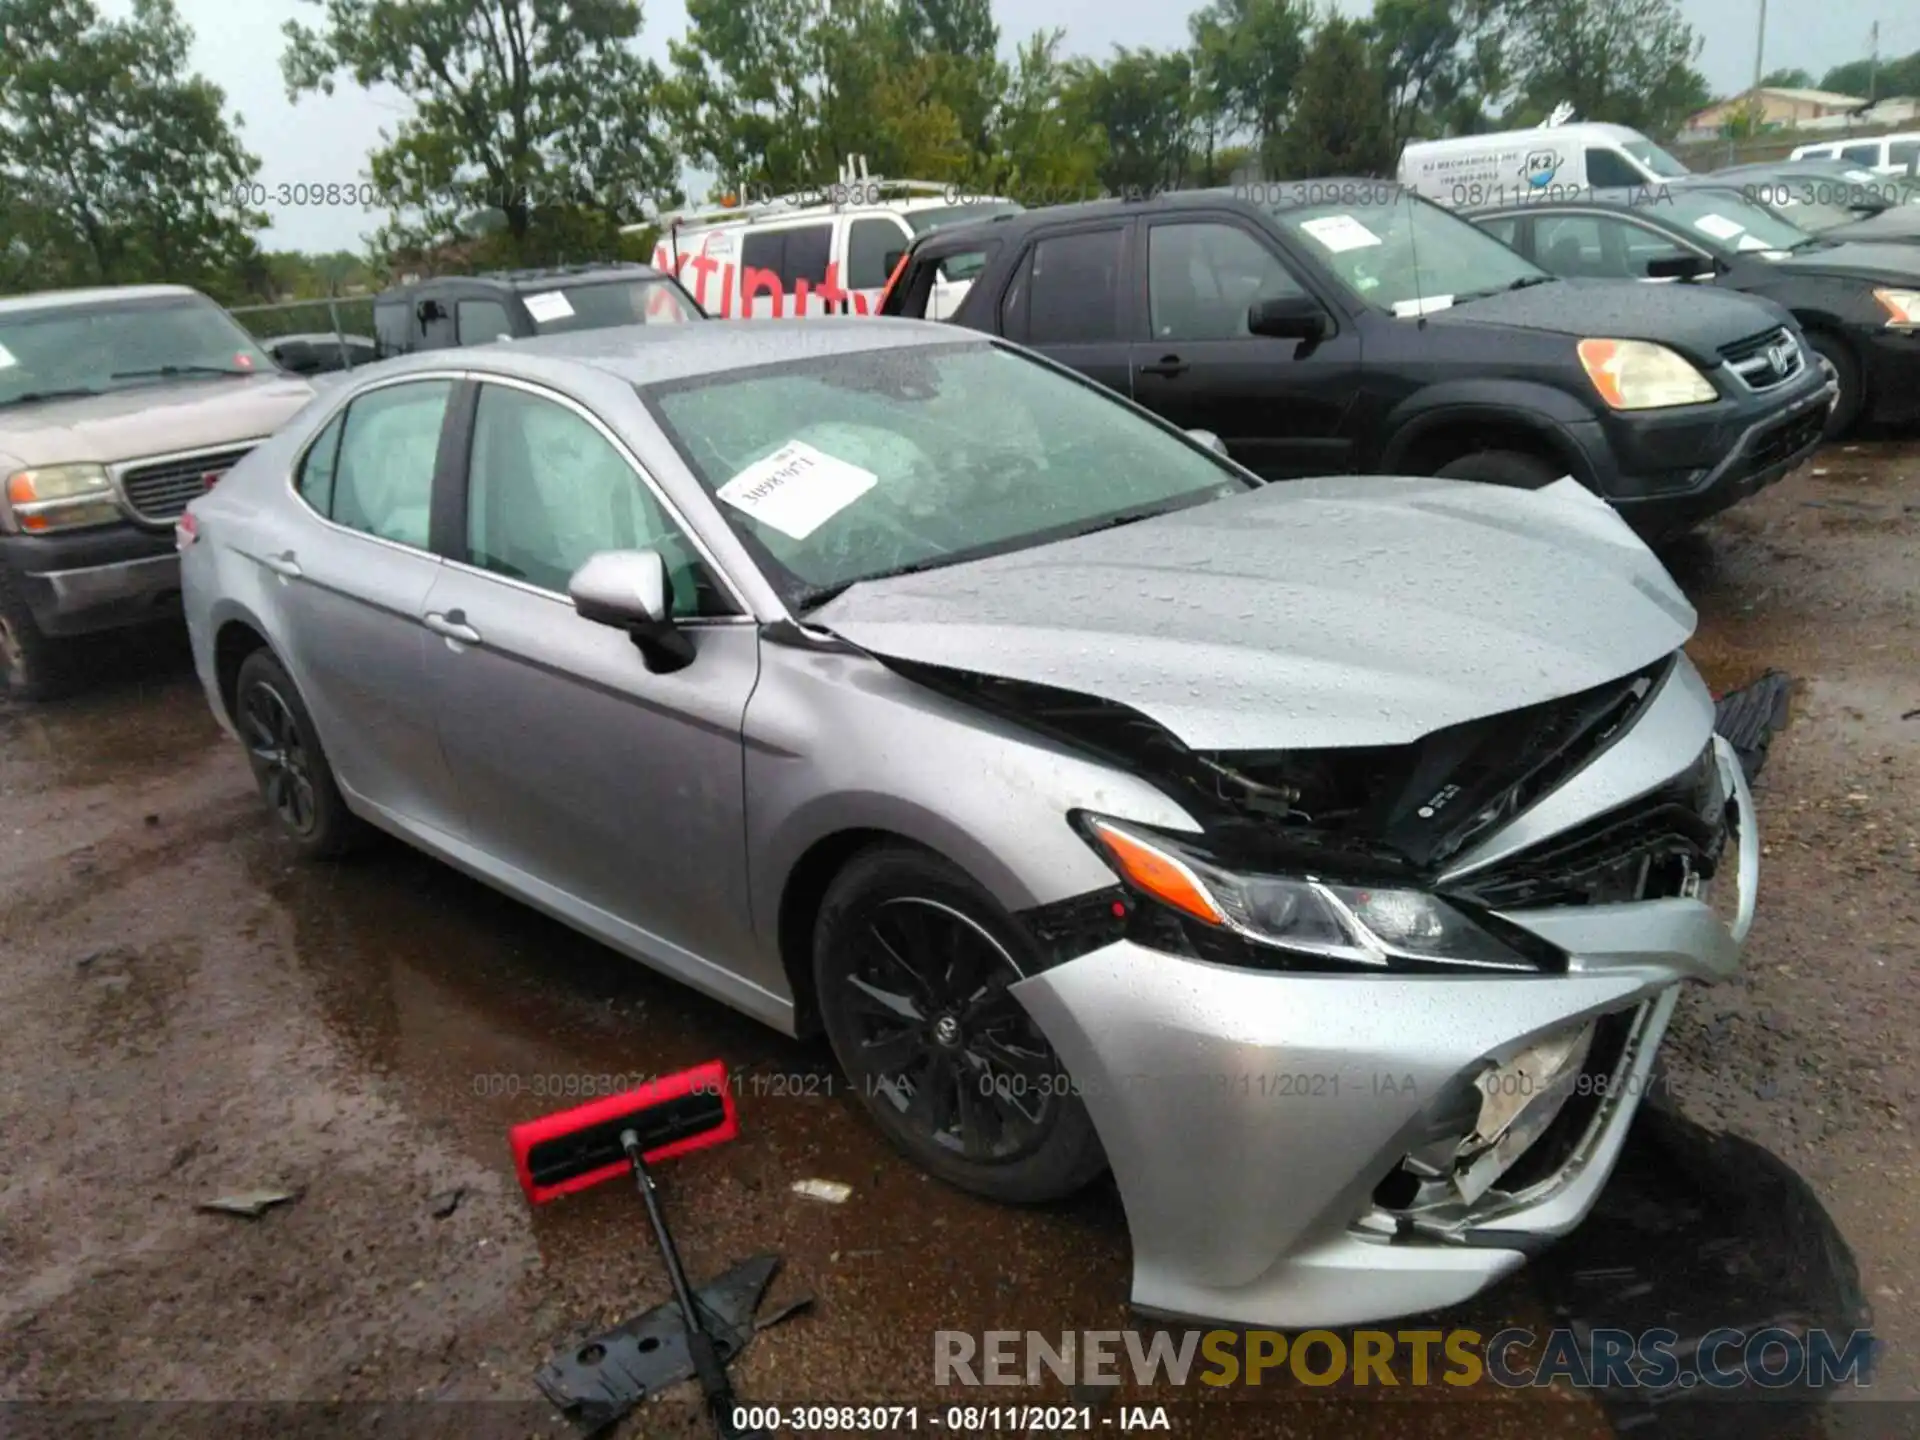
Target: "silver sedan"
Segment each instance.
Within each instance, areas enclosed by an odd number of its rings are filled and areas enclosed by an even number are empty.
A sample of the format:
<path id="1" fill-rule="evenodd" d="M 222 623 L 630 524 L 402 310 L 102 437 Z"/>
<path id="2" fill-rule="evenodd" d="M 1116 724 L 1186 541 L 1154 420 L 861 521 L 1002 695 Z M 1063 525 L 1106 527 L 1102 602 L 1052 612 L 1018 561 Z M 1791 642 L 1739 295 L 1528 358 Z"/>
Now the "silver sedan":
<path id="1" fill-rule="evenodd" d="M 292 844 L 324 857 L 375 825 L 788 1034 L 825 1033 L 867 1110 L 904 1153 L 946 1181 L 1010 1202 L 1061 1196 L 1111 1168 L 1130 1219 L 1139 1310 L 1265 1325 L 1350 1324 L 1460 1301 L 1581 1220 L 1614 1163 L 1681 984 L 1733 974 L 1753 907 L 1758 852 L 1749 799 L 1683 644 L 1695 617 L 1658 562 L 1602 503 L 1568 480 L 1532 493 L 1432 479 L 1349 477 L 1263 486 L 1207 444 L 1021 349 L 938 325 L 837 320 L 598 332 L 417 357 L 353 372 L 192 506 L 180 525 L 185 600 L 200 677 Z"/>

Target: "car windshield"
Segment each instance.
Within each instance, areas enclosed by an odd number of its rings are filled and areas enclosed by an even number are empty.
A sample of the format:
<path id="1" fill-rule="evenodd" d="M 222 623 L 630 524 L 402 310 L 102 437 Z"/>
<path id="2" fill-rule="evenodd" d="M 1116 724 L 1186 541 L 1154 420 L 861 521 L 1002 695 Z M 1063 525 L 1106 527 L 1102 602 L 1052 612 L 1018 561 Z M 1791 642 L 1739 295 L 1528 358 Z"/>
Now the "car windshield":
<path id="1" fill-rule="evenodd" d="M 841 353 L 649 387 L 641 392 L 682 455 L 788 604 L 799 610 L 818 604 L 855 582 L 1008 552 L 1238 492 L 1258 483 L 1175 433 L 1123 406 L 1097 387 L 994 344 L 978 343 Z"/>
<path id="2" fill-rule="evenodd" d="M 1621 141 L 1620 148 L 1655 176 L 1665 178 L 1681 178 L 1692 173 L 1684 164 L 1659 147 L 1643 139 Z"/>
<path id="3" fill-rule="evenodd" d="M 61 305 L 0 312 L 0 406 L 32 402 L 37 398 L 95 394 L 178 379 L 218 378 L 275 371 L 275 363 L 239 324 L 214 302 L 199 296 L 167 296 L 149 299 Z"/>
<path id="4" fill-rule="evenodd" d="M 1753 197 L 1771 212 L 1803 231 L 1816 235 L 1839 226 L 1856 222 L 1862 217 L 1844 205 L 1829 203 L 1823 198 L 1808 198 L 1807 192 L 1794 193 L 1789 187 L 1779 187 L 1781 192 L 1771 196 L 1758 189 Z"/>
<path id="5" fill-rule="evenodd" d="M 996 201 L 960 205 L 931 207 L 903 212 L 903 217 L 915 234 L 925 234 L 935 229 L 962 223 L 988 219 L 997 215 L 1019 213 L 1025 208 L 1013 201 Z"/>
<path id="6" fill-rule="evenodd" d="M 645 279 L 590 282 L 526 291 L 521 298 L 541 335 L 641 324 L 675 324 L 706 318 L 680 284 L 665 276 Z"/>
<path id="7" fill-rule="evenodd" d="M 1735 192 L 1671 187 L 1651 203 L 1653 212 L 1685 230 L 1697 234 L 1726 252 L 1784 252 L 1813 243 L 1812 234 Z"/>
<path id="8" fill-rule="evenodd" d="M 1362 301 L 1402 316 L 1551 279 L 1549 275 L 1476 226 L 1405 191 L 1388 198 L 1386 185 L 1366 187 L 1382 193 L 1377 203 L 1276 207 L 1276 213 Z"/>

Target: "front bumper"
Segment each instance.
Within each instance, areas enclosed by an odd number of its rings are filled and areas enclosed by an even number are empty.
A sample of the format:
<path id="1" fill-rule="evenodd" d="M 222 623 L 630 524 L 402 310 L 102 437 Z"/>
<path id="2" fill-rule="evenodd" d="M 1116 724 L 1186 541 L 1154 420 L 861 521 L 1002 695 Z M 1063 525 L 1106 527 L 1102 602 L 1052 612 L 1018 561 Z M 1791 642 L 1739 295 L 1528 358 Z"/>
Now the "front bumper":
<path id="1" fill-rule="evenodd" d="M 64 535 L 0 536 L 0 564 L 11 573 L 41 632 L 50 636 L 71 636 L 179 618 L 181 610 L 178 556 L 172 534 L 157 534 L 127 525 L 116 525 Z"/>
<path id="2" fill-rule="evenodd" d="M 1685 531 L 1775 482 L 1803 463 L 1820 445 L 1827 416 L 1839 391 L 1835 381 L 1812 376 L 1789 404 L 1753 396 L 1736 416 L 1691 418 L 1683 413 L 1615 414 L 1592 428 L 1606 431 L 1603 462 L 1595 464 L 1601 491 L 1643 539 L 1657 541 Z"/>
<path id="3" fill-rule="evenodd" d="M 1507 913 L 1572 957 L 1565 974 L 1527 978 L 1404 974 L 1318 975 L 1242 970 L 1159 953 L 1123 940 L 1027 978 L 1013 988 L 1061 1057 L 1100 1134 L 1127 1212 L 1134 1250 L 1133 1305 L 1148 1314 L 1287 1328 L 1357 1324 L 1456 1304 L 1520 1266 L 1532 1250 L 1575 1227 L 1593 1205 L 1621 1149 L 1682 982 L 1719 982 L 1736 972 L 1757 889 L 1758 843 L 1750 796 L 1730 747 L 1716 738 L 1716 761 L 1737 809 L 1737 904 L 1727 919 L 1697 897 Z M 1565 1156 L 1515 1193 L 1496 1183 L 1447 1226 L 1381 1231 L 1378 1190 L 1489 1063 L 1504 1064 L 1544 1036 L 1601 1016 L 1622 1016 L 1625 1039 L 1609 1056 L 1578 1135 L 1553 1137 Z"/>

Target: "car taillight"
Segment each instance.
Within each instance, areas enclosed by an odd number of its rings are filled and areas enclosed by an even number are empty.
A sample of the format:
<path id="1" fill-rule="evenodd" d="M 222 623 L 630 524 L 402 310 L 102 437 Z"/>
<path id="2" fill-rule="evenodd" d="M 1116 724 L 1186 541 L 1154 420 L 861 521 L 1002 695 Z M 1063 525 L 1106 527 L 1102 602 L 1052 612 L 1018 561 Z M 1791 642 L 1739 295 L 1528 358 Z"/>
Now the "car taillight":
<path id="1" fill-rule="evenodd" d="M 197 522 L 191 512 L 182 514 L 176 521 L 176 549 L 183 552 L 197 541 Z"/>

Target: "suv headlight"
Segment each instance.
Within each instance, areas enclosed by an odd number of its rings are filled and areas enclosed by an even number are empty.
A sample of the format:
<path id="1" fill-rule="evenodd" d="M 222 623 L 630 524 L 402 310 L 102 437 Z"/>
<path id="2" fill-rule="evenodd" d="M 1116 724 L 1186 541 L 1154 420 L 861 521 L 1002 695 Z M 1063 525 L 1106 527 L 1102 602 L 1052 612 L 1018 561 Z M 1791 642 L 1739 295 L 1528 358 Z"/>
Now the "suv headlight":
<path id="1" fill-rule="evenodd" d="M 1424 891 L 1328 883 L 1314 877 L 1242 874 L 1229 871 L 1175 841 L 1104 817 L 1086 816 L 1085 831 L 1122 878 L 1137 891 L 1194 920 L 1298 957 L 1337 962 L 1335 969 L 1351 966 L 1387 968 L 1397 959 L 1482 969 L 1536 972 L 1540 968 L 1459 909 Z"/>
<path id="2" fill-rule="evenodd" d="M 1909 289 L 1877 289 L 1873 292 L 1876 300 L 1889 312 L 1890 318 L 1885 324 L 1890 328 L 1920 328 L 1920 291 Z"/>
<path id="3" fill-rule="evenodd" d="M 6 499 L 20 531 L 32 534 L 72 529 L 119 521 L 122 517 L 106 468 L 96 464 L 65 464 L 24 469 L 11 474 L 6 481 Z"/>
<path id="4" fill-rule="evenodd" d="M 1612 409 L 1641 410 L 1711 402 L 1719 397 L 1712 383 L 1690 362 L 1666 346 L 1645 341 L 1591 338 L 1580 340 L 1576 352 L 1590 380 Z"/>

